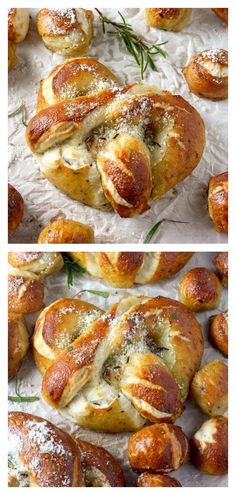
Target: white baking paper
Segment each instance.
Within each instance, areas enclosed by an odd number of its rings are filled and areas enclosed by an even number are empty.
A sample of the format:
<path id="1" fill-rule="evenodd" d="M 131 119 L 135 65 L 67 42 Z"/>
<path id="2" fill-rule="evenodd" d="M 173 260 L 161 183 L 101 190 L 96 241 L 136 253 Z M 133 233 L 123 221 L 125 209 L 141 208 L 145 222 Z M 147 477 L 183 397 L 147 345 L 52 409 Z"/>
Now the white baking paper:
<path id="1" fill-rule="evenodd" d="M 74 297 L 79 291 L 87 289 L 106 291 L 110 294 L 108 299 L 84 292 L 81 298 L 106 310 L 122 298 L 131 295 L 148 295 L 153 296 L 162 295 L 178 300 L 178 292 L 179 282 L 185 270 L 198 266 L 203 266 L 214 269 L 212 261 L 216 253 L 203 253 L 195 255 L 181 272 L 169 280 L 146 286 L 135 286 L 130 289 L 113 289 L 106 284 L 86 274 L 82 276 L 75 276 L 73 288 L 68 290 L 65 270 L 46 278 L 46 305 L 61 297 Z M 41 400 L 33 403 L 19 403 L 9 402 L 9 409 L 28 412 L 45 418 L 76 436 L 107 448 L 121 464 L 125 475 L 127 486 L 135 486 L 137 476 L 131 471 L 127 459 L 127 441 L 129 433 L 107 434 L 96 432 L 81 428 L 66 419 L 56 411 Z M 187 464 L 171 474 L 179 479 L 183 486 L 227 486 L 227 477 L 205 475 L 201 473 L 192 465 Z M 36 369 L 33 359 L 29 353 L 22 366 L 18 375 L 21 395 L 32 395 L 40 396 L 41 375 Z M 211 346 L 207 337 L 208 318 L 211 315 L 227 309 L 227 290 L 223 289 L 221 301 L 218 310 L 196 314 L 204 335 L 205 347 L 202 365 L 213 359 L 222 359 L 226 362 L 220 353 Z M 175 422 L 183 428 L 189 438 L 201 425 L 204 420 L 208 419 L 190 401 L 186 401 L 184 414 Z M 27 316 L 29 327 L 32 331 L 37 315 Z M 15 395 L 15 385 L 14 380 L 9 383 L 9 395 Z"/>
<path id="2" fill-rule="evenodd" d="M 163 196 L 158 202 L 152 203 L 151 209 L 144 214 L 130 219 L 123 219 L 114 213 L 105 213 L 82 204 L 67 197 L 43 177 L 35 160 L 25 143 L 24 136 L 25 129 L 22 123 L 20 114 L 9 119 L 9 180 L 21 193 L 25 201 L 26 209 L 23 223 L 11 238 L 11 243 L 29 243 L 36 242 L 41 228 L 55 218 L 66 217 L 90 224 L 95 228 L 96 242 L 103 243 L 140 243 L 154 224 L 162 218 L 186 223 L 164 222 L 152 241 L 159 243 L 227 243 L 227 236 L 214 231 L 207 209 L 207 189 L 210 176 L 227 170 L 227 101 L 213 102 L 206 99 L 200 99 L 190 93 L 181 70 L 190 60 L 193 55 L 205 49 L 216 48 L 227 48 L 227 28 L 209 8 L 193 10 L 192 20 L 180 33 L 167 32 L 147 27 L 144 16 L 144 9 L 122 9 L 122 12 L 133 27 L 135 32 L 150 43 L 168 41 L 165 47 L 168 54 L 167 59 L 157 56 L 155 60 L 160 72 L 146 71 L 145 81 L 182 96 L 190 102 L 200 113 L 205 122 L 207 143 L 203 158 L 197 168 L 190 177 Z M 31 9 L 30 31 L 25 41 L 17 46 L 19 63 L 9 76 L 9 111 L 15 110 L 23 100 L 27 110 L 27 121 L 34 115 L 39 82 L 43 78 L 64 58 L 46 49 L 36 31 L 35 14 L 38 9 Z M 131 55 L 128 54 L 123 44 L 117 40 L 115 36 L 103 35 L 100 21 L 95 13 L 95 32 L 89 55 L 97 58 L 111 69 L 124 84 L 140 80 L 140 72 Z M 101 9 L 106 15 L 114 20 L 120 20 L 116 9 Z"/>

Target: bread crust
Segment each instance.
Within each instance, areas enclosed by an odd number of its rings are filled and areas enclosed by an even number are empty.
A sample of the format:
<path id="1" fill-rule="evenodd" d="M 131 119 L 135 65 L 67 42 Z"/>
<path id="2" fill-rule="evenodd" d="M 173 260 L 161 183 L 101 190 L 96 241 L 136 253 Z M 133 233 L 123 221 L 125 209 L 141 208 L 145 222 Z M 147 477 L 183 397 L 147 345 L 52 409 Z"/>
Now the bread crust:
<path id="1" fill-rule="evenodd" d="M 10 252 L 8 255 L 8 261 L 13 268 L 20 270 L 25 270 L 41 277 L 45 277 L 54 273 L 61 270 L 64 264 L 63 258 L 60 253 L 46 252 L 37 252 Z"/>
<path id="2" fill-rule="evenodd" d="M 8 381 L 15 377 L 17 373 L 21 366 L 23 360 L 27 353 L 29 346 L 29 337 L 27 328 L 25 320 L 23 315 L 9 312 L 8 319 Z"/>
<path id="3" fill-rule="evenodd" d="M 219 304 L 221 296 L 222 288 L 220 282 L 218 278 L 213 271 L 207 268 L 203 267 L 197 267 L 192 269 L 185 273 L 180 283 L 179 290 L 180 298 L 183 303 L 193 311 L 203 311 L 217 308 Z"/>
<path id="4" fill-rule="evenodd" d="M 25 270 L 17 270 L 11 269 L 11 270 L 8 276 L 8 303 L 9 311 L 22 314 L 33 313 L 40 310 L 44 305 L 44 285 L 40 277 L 35 274 Z"/>
<path id="5" fill-rule="evenodd" d="M 191 383 L 190 392 L 191 397 L 204 413 L 213 416 L 221 416 L 227 411 L 228 407 L 228 366 L 222 361 L 218 360 L 214 360 L 209 362 L 196 373 Z"/>
<path id="6" fill-rule="evenodd" d="M 177 31 L 175 32 L 181 31 L 188 22 L 190 18 L 192 13 L 192 9 L 184 8 L 145 8 L 146 14 L 146 19 L 148 26 L 169 31 Z"/>
<path id="7" fill-rule="evenodd" d="M 224 416 L 218 416 L 210 419 L 202 424 L 201 428 L 196 432 L 190 442 L 190 452 L 191 460 L 195 467 L 202 472 L 212 475 L 218 476 L 227 474 L 228 470 L 228 418 Z"/>
<path id="8" fill-rule="evenodd" d="M 137 486 L 140 487 L 180 487 L 182 486 L 180 482 L 176 479 L 172 477 L 165 474 L 154 474 L 147 472 L 143 472 L 139 477 L 137 481 Z"/>
<path id="9" fill-rule="evenodd" d="M 228 286 L 228 252 L 220 252 L 213 260 L 213 262 L 216 267 L 216 268 L 219 273 L 221 282 L 224 288 Z"/>
<path id="10" fill-rule="evenodd" d="M 223 312 L 213 315 L 209 318 L 209 337 L 212 344 L 226 357 L 228 357 L 228 310 Z"/>
<path id="11" fill-rule="evenodd" d="M 10 184 L 8 184 L 8 235 L 11 236 L 15 231 L 23 220 L 24 210 L 24 201 L 20 193 Z"/>
<path id="12" fill-rule="evenodd" d="M 40 233 L 38 240 L 39 244 L 80 244 L 95 243 L 93 229 L 88 225 L 73 220 L 65 219 L 60 219 L 52 222 L 47 225 Z"/>
<path id="13" fill-rule="evenodd" d="M 209 214 L 213 222 L 216 231 L 221 233 L 228 233 L 228 172 L 223 173 L 212 177 L 209 182 L 208 195 L 208 208 Z"/>

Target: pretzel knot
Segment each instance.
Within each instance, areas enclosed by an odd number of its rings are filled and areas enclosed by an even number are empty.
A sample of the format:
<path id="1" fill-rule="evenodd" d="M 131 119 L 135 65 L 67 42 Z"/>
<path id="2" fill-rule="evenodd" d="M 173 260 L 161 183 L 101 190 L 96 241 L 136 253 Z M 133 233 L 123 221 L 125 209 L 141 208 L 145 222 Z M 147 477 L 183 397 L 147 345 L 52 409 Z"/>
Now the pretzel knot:
<path id="1" fill-rule="evenodd" d="M 78 300 L 63 299 L 56 301 L 43 311 L 37 320 L 33 340 L 34 354 L 37 365 L 44 374 L 42 386 L 43 397 L 51 406 L 59 409 L 63 415 L 82 426 L 100 430 L 115 432 L 140 429 L 147 422 L 174 421 L 182 412 L 191 379 L 200 365 L 203 349 L 202 333 L 198 323 L 191 311 L 179 302 L 163 297 L 150 298 L 142 296 L 123 299 L 104 314 L 96 307 Z"/>
<path id="2" fill-rule="evenodd" d="M 149 207 L 150 202 L 159 198 L 166 192 L 188 176 L 198 164 L 203 152 L 205 141 L 204 124 L 198 112 L 180 96 L 176 96 L 145 84 L 133 84 L 122 87 L 116 78 L 109 70 L 93 58 L 77 58 L 68 60 L 56 67 L 52 73 L 41 83 L 38 100 L 37 114 L 30 121 L 26 131 L 26 137 L 28 144 L 39 160 L 42 173 L 56 186 L 72 198 L 99 209 L 108 210 L 112 208 L 122 217 L 130 217 L 145 212 Z"/>

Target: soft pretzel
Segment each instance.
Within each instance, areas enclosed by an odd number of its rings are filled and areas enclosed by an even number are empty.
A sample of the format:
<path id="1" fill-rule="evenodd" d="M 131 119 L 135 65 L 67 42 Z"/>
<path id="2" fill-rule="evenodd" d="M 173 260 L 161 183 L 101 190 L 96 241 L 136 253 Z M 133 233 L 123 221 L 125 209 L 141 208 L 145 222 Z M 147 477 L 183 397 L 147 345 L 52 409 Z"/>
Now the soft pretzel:
<path id="1" fill-rule="evenodd" d="M 209 362 L 196 373 L 192 381 L 190 391 L 191 396 L 203 412 L 211 416 L 223 415 L 228 410 L 228 366 L 222 361 L 218 360 L 214 360 Z"/>
<path id="2" fill-rule="evenodd" d="M 9 486 L 26 487 L 59 487 L 108 486 L 113 487 L 124 486 L 124 478 L 119 464 L 105 449 L 86 442 L 74 439 L 67 433 L 58 428 L 45 419 L 22 412 L 11 412 L 8 417 L 9 421 L 8 462 Z"/>
<path id="3" fill-rule="evenodd" d="M 211 343 L 225 356 L 228 357 L 228 311 L 224 311 L 215 315 L 212 315 L 209 320 L 209 335 Z"/>
<path id="4" fill-rule="evenodd" d="M 131 287 L 134 283 L 141 284 L 153 283 L 159 280 L 166 279 L 176 274 L 187 262 L 194 253 L 180 252 L 161 252 L 151 253 L 129 252 L 115 252 L 117 253 L 99 252 L 95 253 L 89 252 L 74 252 L 70 254 L 71 258 L 90 273 L 92 276 L 104 279 L 110 285 L 116 287 Z"/>
<path id="5" fill-rule="evenodd" d="M 77 55 L 81 55 L 87 52 L 90 43 L 93 35 L 93 15 L 92 11 L 81 8 L 55 9 L 48 9 L 44 8 L 39 11 L 37 15 L 36 21 L 38 32 L 42 39 L 46 47 L 52 51 L 62 55 L 66 55 L 70 56 Z"/>
<path id="6" fill-rule="evenodd" d="M 29 337 L 26 324 L 24 317 L 20 314 L 12 313 L 10 312 L 8 316 L 8 379 L 10 380 L 15 377 L 28 350 L 29 344 Z"/>
<path id="7" fill-rule="evenodd" d="M 146 17 L 147 23 L 150 27 L 154 27 L 165 30 L 170 31 L 181 31 L 188 21 L 191 16 L 192 10 L 191 8 L 146 8 Z"/>
<path id="8" fill-rule="evenodd" d="M 168 475 L 164 474 L 154 474 L 147 472 L 143 472 L 139 477 L 137 481 L 137 486 L 140 487 L 180 487 L 182 486 L 180 482 L 176 479 Z"/>
<path id="9" fill-rule="evenodd" d="M 94 429 L 114 432 L 139 429 L 148 421 L 154 422 L 171 421 L 180 415 L 183 409 L 182 403 L 188 394 L 189 382 L 198 368 L 202 357 L 203 345 L 201 330 L 193 314 L 179 302 L 163 297 L 150 298 L 142 296 L 129 298 L 122 300 L 88 326 L 80 323 L 86 316 L 85 304 L 77 300 L 78 320 L 81 334 L 76 339 L 77 321 L 74 309 L 67 300 L 57 301 L 43 311 L 37 321 L 33 338 L 34 351 L 38 357 L 36 364 L 42 359 L 39 365 L 41 371 L 49 365 L 43 377 L 42 392 L 44 399 L 53 407 L 59 409 L 61 413 L 80 425 Z M 89 318 L 94 318 L 94 310 L 88 310 Z M 82 317 L 80 310 L 80 302 L 82 306 Z"/>
<path id="10" fill-rule="evenodd" d="M 18 61 L 16 53 L 16 43 L 22 42 L 25 38 L 28 32 L 29 26 L 29 10 L 25 8 L 9 8 L 8 11 L 8 71 L 10 71 L 14 68 Z"/>
<path id="11" fill-rule="evenodd" d="M 197 469 L 205 473 L 212 475 L 225 475 L 228 471 L 228 418 L 223 416 L 217 416 L 204 422 L 201 427 L 194 435 L 190 442 L 190 446 L 191 460 Z"/>
<path id="12" fill-rule="evenodd" d="M 228 53 L 226 50 L 218 49 L 209 49 L 197 54 L 183 70 L 184 75 L 188 84 L 190 91 L 200 97 L 204 97 L 213 100 L 222 100 L 228 98 Z"/>
<path id="13" fill-rule="evenodd" d="M 165 472 L 169 472 L 177 469 L 183 464 L 187 463 L 189 459 L 189 449 L 188 440 L 184 433 L 180 427 L 172 424 L 161 423 L 146 427 L 135 433 L 129 437 L 128 446 L 128 456 L 130 464 L 133 470 L 138 472 L 147 471 L 152 473 Z"/>
<path id="14" fill-rule="evenodd" d="M 180 283 L 179 290 L 180 298 L 183 303 L 193 311 L 203 311 L 217 308 L 219 304 L 221 296 L 222 290 L 220 282 L 218 278 L 213 271 L 207 268 L 203 267 L 197 267 L 192 269 L 185 273 Z"/>
<path id="15" fill-rule="evenodd" d="M 216 268 L 219 273 L 220 279 L 223 286 L 226 287 L 228 286 L 228 252 L 220 252 L 213 260 L 213 262 L 216 267 Z"/>
<path id="16" fill-rule="evenodd" d="M 13 268 L 21 270 L 25 270 L 40 276 L 45 277 L 54 273 L 61 270 L 64 264 L 63 258 L 60 253 L 44 252 L 10 252 L 8 255 L 8 260 Z"/>
<path id="17" fill-rule="evenodd" d="M 20 270 L 12 268 L 8 276 L 8 301 L 9 311 L 12 312 L 21 313 L 19 314 L 32 313 L 38 311 L 44 306 L 44 284 L 39 276 L 29 271 L 24 270 Z"/>
<path id="18" fill-rule="evenodd" d="M 223 173 L 212 177 L 209 182 L 208 197 L 208 208 L 209 214 L 213 222 L 216 231 L 224 233 L 228 233 L 228 171 Z"/>
<path id="19" fill-rule="evenodd" d="M 228 8 L 212 8 L 211 10 L 226 24 L 228 24 Z"/>
<path id="20" fill-rule="evenodd" d="M 19 226 L 23 219 L 24 211 L 24 202 L 22 197 L 20 193 L 10 184 L 8 184 L 8 232 L 9 236 L 12 235 L 17 228 Z"/>
<path id="21" fill-rule="evenodd" d="M 114 86 L 114 79 L 106 75 L 103 82 L 103 73 L 107 74 L 107 70 L 94 59 L 85 59 L 81 58 L 64 62 L 42 83 L 39 95 L 38 112 L 29 122 L 26 132 L 26 138 L 28 145 L 39 161 L 42 173 L 57 187 L 72 198 L 99 209 L 108 210 L 112 208 L 122 217 L 130 217 L 148 210 L 150 201 L 160 198 L 163 194 L 190 175 L 201 159 L 205 142 L 204 124 L 196 110 L 180 96 L 175 96 L 144 84 L 132 84 L 128 86 Z M 66 99 L 62 89 L 68 85 L 66 96 L 75 80 L 75 86 L 70 99 Z M 79 89 L 83 92 L 80 96 Z"/>
<path id="22" fill-rule="evenodd" d="M 90 226 L 73 220 L 65 219 L 60 219 L 52 222 L 45 227 L 41 232 L 38 239 L 38 243 L 43 244 L 50 244 L 65 243 L 74 244 L 94 243 L 94 234 L 93 230 Z"/>

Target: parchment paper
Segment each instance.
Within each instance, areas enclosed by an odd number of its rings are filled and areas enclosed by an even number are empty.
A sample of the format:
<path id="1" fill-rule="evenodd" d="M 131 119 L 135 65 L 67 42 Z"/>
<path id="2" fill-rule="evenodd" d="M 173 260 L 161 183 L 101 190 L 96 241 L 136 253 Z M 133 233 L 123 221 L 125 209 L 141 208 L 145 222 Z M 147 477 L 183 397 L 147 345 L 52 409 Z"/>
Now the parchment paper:
<path id="1" fill-rule="evenodd" d="M 61 297 L 74 297 L 80 290 L 89 289 L 104 291 L 110 291 L 108 299 L 88 293 L 84 293 L 82 299 L 92 303 L 106 310 L 122 298 L 132 294 L 147 295 L 155 296 L 160 295 L 178 299 L 178 288 L 181 277 L 186 270 L 196 266 L 203 266 L 214 269 L 212 261 L 216 253 L 203 253 L 195 255 L 181 272 L 169 280 L 150 285 L 142 286 L 137 285 L 130 289 L 112 289 L 104 283 L 86 274 L 82 276 L 75 276 L 73 289 L 68 289 L 64 270 L 46 278 L 46 305 Z M 100 433 L 81 428 L 67 420 L 41 400 L 33 403 L 19 403 L 9 402 L 9 409 L 29 412 L 45 418 L 76 436 L 107 448 L 121 464 L 126 478 L 127 486 L 135 486 L 136 476 L 129 467 L 127 459 L 127 441 L 129 433 L 109 434 Z M 227 477 L 204 475 L 189 463 L 172 473 L 184 486 L 227 486 Z M 41 377 L 35 366 L 33 359 L 29 353 L 22 366 L 18 375 L 21 395 L 36 395 L 40 397 L 41 383 Z M 224 359 L 220 353 L 211 347 L 207 337 L 208 318 L 211 315 L 227 309 L 227 290 L 223 289 L 221 302 L 216 311 L 197 313 L 196 316 L 202 328 L 205 342 L 205 347 L 202 365 L 213 359 Z M 198 408 L 189 401 L 185 401 L 186 408 L 182 416 L 175 423 L 181 426 L 189 438 L 208 417 L 203 415 Z M 37 314 L 27 316 L 29 326 L 32 330 Z M 9 384 L 9 395 L 15 395 L 15 385 L 14 380 Z"/>
<path id="2" fill-rule="evenodd" d="M 207 188 L 210 176 L 223 172 L 227 169 L 227 101 L 215 102 L 205 99 L 200 99 L 190 93 L 181 70 L 189 61 L 193 55 L 205 49 L 214 48 L 227 48 L 227 28 L 209 8 L 205 9 L 193 9 L 192 21 L 179 33 L 167 32 L 147 27 L 144 17 L 144 9 L 122 9 L 122 12 L 132 25 L 136 33 L 144 37 L 148 43 L 169 41 L 165 48 L 168 54 L 167 58 L 155 57 L 159 72 L 146 71 L 144 81 L 183 96 L 199 111 L 205 122 L 207 143 L 203 158 L 191 176 L 152 205 L 151 209 L 143 215 L 130 219 L 121 219 L 116 213 L 105 213 L 82 204 L 67 197 L 43 177 L 36 162 L 24 141 L 24 129 L 20 114 L 9 119 L 9 180 L 23 195 L 26 206 L 24 222 L 9 241 L 13 243 L 29 243 L 36 242 L 40 230 L 53 219 L 61 216 L 78 220 L 90 224 L 95 228 L 96 242 L 109 243 L 143 242 L 147 233 L 156 222 L 164 218 L 187 223 L 164 222 L 152 242 L 165 243 L 186 243 L 190 242 L 207 243 L 227 243 L 227 235 L 215 233 L 207 211 Z M 25 41 L 17 46 L 17 54 L 20 62 L 9 75 L 9 111 L 16 109 L 21 101 L 25 103 L 27 111 L 27 121 L 34 115 L 39 81 L 47 75 L 64 58 L 46 49 L 36 31 L 35 22 L 35 14 L 38 9 L 31 9 L 30 31 Z M 95 35 L 88 55 L 98 58 L 114 72 L 124 84 L 140 80 L 139 69 L 122 44 L 113 36 L 103 35 L 101 25 L 96 16 L 95 25 Z M 102 9 L 111 19 L 118 20 L 117 9 Z"/>

